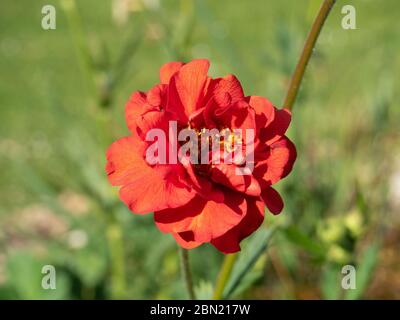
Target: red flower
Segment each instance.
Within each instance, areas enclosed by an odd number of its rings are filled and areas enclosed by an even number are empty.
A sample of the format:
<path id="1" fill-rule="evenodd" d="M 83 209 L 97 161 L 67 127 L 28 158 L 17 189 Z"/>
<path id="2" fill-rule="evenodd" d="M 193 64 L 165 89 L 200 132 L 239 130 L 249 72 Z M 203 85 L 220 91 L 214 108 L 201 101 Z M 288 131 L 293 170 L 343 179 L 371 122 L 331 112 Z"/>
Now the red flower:
<path id="1" fill-rule="evenodd" d="M 179 244 L 185 248 L 193 248 L 208 241 L 223 253 L 232 253 L 240 250 L 239 242 L 256 230 L 261 224 L 264 218 L 264 204 L 274 214 L 280 213 L 283 207 L 283 202 L 278 192 L 271 186 L 287 175 L 291 170 L 296 157 L 295 146 L 285 135 L 291 119 L 291 114 L 287 109 L 277 110 L 268 99 L 257 96 L 245 96 L 240 83 L 234 75 L 213 79 L 207 76 L 209 65 L 208 60 L 194 60 L 186 64 L 178 62 L 170 62 L 161 67 L 160 74 L 161 82 L 146 93 L 135 92 L 126 105 L 126 119 L 131 135 L 114 142 L 107 151 L 107 160 L 106 171 L 112 185 L 120 186 L 120 197 L 132 212 L 140 214 L 154 212 L 155 223 L 162 232 L 171 233 Z M 171 160 L 178 156 L 167 147 L 168 164 L 150 164 L 145 158 L 146 149 L 150 144 L 145 138 L 150 129 L 158 128 L 167 133 L 170 120 L 177 120 L 178 131 L 190 127 L 200 135 L 203 129 L 253 129 L 255 133 L 254 148 L 254 169 L 251 175 L 238 175 L 235 170 L 241 165 L 235 163 L 199 164 Z M 169 138 L 168 145 L 172 144 Z"/>

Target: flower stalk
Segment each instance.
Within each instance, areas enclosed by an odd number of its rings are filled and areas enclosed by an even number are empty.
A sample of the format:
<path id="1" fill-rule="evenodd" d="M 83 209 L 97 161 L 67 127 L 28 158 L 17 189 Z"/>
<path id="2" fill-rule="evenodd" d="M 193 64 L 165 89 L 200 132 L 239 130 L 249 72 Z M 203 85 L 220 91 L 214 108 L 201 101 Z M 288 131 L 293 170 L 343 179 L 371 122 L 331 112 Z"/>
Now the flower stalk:
<path id="1" fill-rule="evenodd" d="M 230 254 L 225 256 L 225 258 L 219 274 L 218 277 L 213 296 L 214 301 L 215 300 L 219 300 L 223 297 L 223 292 L 229 279 L 229 277 L 233 269 L 233 267 L 238 256 L 238 254 Z"/>
<path id="2" fill-rule="evenodd" d="M 125 297 L 126 287 L 126 281 L 125 258 L 125 252 L 123 243 L 123 239 L 122 230 L 118 223 L 112 222 L 107 225 L 106 235 L 109 247 L 111 266 L 111 294 L 113 299 L 121 299 Z"/>
<path id="3" fill-rule="evenodd" d="M 189 260 L 188 250 L 185 249 L 181 247 L 179 247 L 179 251 L 181 267 L 183 279 L 185 283 L 189 299 L 194 300 L 196 300 L 196 298 L 193 286 L 192 274 L 191 272 Z"/>
<path id="4" fill-rule="evenodd" d="M 305 72 L 307 66 L 310 59 L 315 46 L 317 40 L 322 28 L 336 0 L 325 0 L 322 4 L 318 14 L 313 24 L 309 33 L 300 57 L 295 70 L 292 76 L 287 94 L 283 104 L 283 107 L 287 109 L 292 110 L 294 104 Z"/>

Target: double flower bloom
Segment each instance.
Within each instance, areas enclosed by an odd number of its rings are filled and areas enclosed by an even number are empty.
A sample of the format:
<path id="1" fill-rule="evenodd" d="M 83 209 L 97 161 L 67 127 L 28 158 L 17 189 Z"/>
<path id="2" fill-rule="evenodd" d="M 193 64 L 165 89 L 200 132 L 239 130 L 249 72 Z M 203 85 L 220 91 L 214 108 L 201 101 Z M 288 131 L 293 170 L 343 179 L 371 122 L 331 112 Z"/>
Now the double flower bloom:
<path id="1" fill-rule="evenodd" d="M 245 96 L 239 81 L 232 75 L 214 79 L 207 76 L 209 65 L 208 60 L 194 60 L 186 64 L 175 62 L 165 64 L 160 71 L 160 83 L 146 93 L 134 92 L 126 106 L 126 121 L 131 135 L 116 141 L 108 149 L 106 171 L 112 185 L 120 186 L 120 197 L 132 212 L 139 214 L 154 212 L 155 223 L 161 231 L 172 234 L 181 247 L 190 249 L 208 241 L 223 253 L 232 253 L 240 250 L 239 242 L 258 228 L 264 219 L 264 206 L 275 214 L 281 213 L 283 202 L 279 194 L 272 186 L 290 172 L 296 157 L 295 145 L 285 136 L 292 115 L 287 109 L 278 110 L 267 99 L 257 96 Z M 209 132 L 217 132 L 202 139 Z M 176 130 L 171 133 L 171 123 Z M 212 143 L 217 136 L 218 143 Z M 195 143 L 198 138 L 202 143 Z"/>

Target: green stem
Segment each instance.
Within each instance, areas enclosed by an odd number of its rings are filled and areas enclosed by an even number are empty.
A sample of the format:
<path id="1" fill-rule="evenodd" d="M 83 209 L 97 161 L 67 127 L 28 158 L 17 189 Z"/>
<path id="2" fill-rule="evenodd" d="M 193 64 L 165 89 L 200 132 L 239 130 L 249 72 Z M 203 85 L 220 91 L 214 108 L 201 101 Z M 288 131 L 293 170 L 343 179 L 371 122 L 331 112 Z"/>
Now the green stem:
<path id="1" fill-rule="evenodd" d="M 188 252 L 186 249 L 179 247 L 180 258 L 182 274 L 183 275 L 183 279 L 185 283 L 189 298 L 189 299 L 193 300 L 197 300 L 194 292 L 192 276 L 190 268 Z"/>
<path id="2" fill-rule="evenodd" d="M 224 289 L 229 279 L 229 277 L 233 269 L 234 264 L 238 256 L 238 254 L 229 254 L 225 256 L 221 269 L 218 276 L 217 281 L 214 292 L 213 297 L 214 300 L 218 300 L 222 298 Z"/>
<path id="3" fill-rule="evenodd" d="M 291 110 L 294 104 L 307 66 L 310 59 L 317 40 L 321 30 L 336 0 L 324 0 L 324 1 L 315 20 L 309 33 L 306 41 L 301 55 L 291 80 L 283 106 L 285 108 Z"/>
<path id="4" fill-rule="evenodd" d="M 107 227 L 106 233 L 109 247 L 111 266 L 111 295 L 113 299 L 120 299 L 125 297 L 126 290 L 125 261 L 124 247 L 121 227 L 116 223 L 109 223 Z"/>

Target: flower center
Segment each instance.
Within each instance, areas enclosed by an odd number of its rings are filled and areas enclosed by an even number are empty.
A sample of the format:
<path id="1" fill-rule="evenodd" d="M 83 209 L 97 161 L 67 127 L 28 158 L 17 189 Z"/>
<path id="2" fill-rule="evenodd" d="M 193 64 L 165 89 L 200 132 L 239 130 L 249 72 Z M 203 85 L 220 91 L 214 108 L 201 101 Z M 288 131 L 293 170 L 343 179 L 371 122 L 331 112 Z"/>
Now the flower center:
<path id="1" fill-rule="evenodd" d="M 198 129 L 189 126 L 185 129 L 191 131 L 192 134 L 187 136 L 186 140 L 180 142 L 190 153 L 190 158 L 196 173 L 201 176 L 210 176 L 210 170 L 214 164 L 223 163 L 227 163 L 229 164 L 237 162 L 237 152 L 242 151 L 243 139 L 240 130 L 233 131 L 227 127 L 221 130 L 204 128 Z"/>

